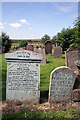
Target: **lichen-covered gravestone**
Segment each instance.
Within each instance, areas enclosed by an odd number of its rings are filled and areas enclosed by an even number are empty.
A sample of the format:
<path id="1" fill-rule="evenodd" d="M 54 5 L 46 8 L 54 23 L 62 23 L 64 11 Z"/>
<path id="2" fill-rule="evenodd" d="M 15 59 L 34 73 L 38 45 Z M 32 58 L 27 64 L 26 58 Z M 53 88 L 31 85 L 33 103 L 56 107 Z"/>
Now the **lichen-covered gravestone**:
<path id="1" fill-rule="evenodd" d="M 40 98 L 40 64 L 42 57 L 42 56 L 36 54 L 31 51 L 21 50 L 23 51 L 18 51 L 11 53 L 7 53 L 6 52 L 5 57 L 7 60 L 7 76 L 6 93 L 6 100 L 15 100 L 26 101 L 38 103 Z"/>
<path id="2" fill-rule="evenodd" d="M 73 84 L 74 86 L 75 75 L 73 71 L 69 68 L 64 66 L 60 67 L 59 67 L 55 69 L 51 72 L 50 82 L 49 97 L 49 101 L 50 103 L 55 102 L 59 102 L 69 100 L 71 100 L 72 94 Z"/>

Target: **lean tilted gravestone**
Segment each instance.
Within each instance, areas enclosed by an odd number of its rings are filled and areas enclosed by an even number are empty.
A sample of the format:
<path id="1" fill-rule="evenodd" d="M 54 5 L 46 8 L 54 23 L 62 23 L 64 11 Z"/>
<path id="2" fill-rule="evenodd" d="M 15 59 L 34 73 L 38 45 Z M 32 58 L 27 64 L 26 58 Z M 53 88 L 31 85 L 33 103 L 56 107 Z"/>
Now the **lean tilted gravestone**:
<path id="1" fill-rule="evenodd" d="M 59 45 L 58 47 L 55 47 L 54 50 L 54 58 L 62 58 L 62 49 Z"/>
<path id="2" fill-rule="evenodd" d="M 42 57 L 42 56 L 36 54 L 31 51 L 21 50 L 23 51 L 18 51 L 11 53 L 7 53 L 6 52 L 5 57 L 7 60 L 7 78 L 6 95 L 6 100 L 12 100 L 16 99 L 14 100 L 26 101 L 38 103 L 40 98 L 40 64 Z"/>
<path id="3" fill-rule="evenodd" d="M 49 102 L 51 103 L 55 102 L 59 102 L 63 101 L 70 100 L 72 96 L 72 91 L 74 83 L 75 78 L 75 74 L 74 73 L 70 68 L 63 66 L 61 67 L 59 67 L 55 69 L 51 72 L 50 82 L 49 95 Z"/>

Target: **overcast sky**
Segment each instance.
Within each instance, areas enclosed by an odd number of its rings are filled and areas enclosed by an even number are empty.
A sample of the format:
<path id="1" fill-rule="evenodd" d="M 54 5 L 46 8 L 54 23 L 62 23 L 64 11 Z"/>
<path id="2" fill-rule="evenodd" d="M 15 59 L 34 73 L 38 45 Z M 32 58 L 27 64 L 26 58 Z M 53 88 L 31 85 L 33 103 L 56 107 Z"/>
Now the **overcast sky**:
<path id="1" fill-rule="evenodd" d="M 15 39 L 40 39 L 44 34 L 48 34 L 51 37 L 55 35 L 59 32 L 64 28 L 68 28 L 69 27 L 73 28 L 74 23 L 73 25 L 74 19 L 75 21 L 78 16 L 78 2 L 2 2 L 2 21 L 0 21 L 0 26 L 2 30 L 8 34 L 9 34 L 10 38 Z"/>

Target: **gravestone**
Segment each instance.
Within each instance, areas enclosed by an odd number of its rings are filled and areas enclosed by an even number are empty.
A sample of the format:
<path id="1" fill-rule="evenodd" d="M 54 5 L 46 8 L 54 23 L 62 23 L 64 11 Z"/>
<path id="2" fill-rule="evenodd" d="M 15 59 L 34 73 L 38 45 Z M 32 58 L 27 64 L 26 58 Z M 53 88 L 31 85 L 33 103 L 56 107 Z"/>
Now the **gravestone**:
<path id="1" fill-rule="evenodd" d="M 69 67 L 75 72 L 77 71 L 77 67 L 75 63 L 77 60 L 80 60 L 80 51 L 79 51 L 76 49 L 71 49 L 69 48 L 65 53 L 66 66 Z"/>
<path id="2" fill-rule="evenodd" d="M 48 40 L 48 41 L 45 42 L 45 54 L 52 55 L 52 42 Z"/>
<path id="3" fill-rule="evenodd" d="M 55 69 L 51 72 L 50 82 L 49 95 L 49 101 L 50 103 L 55 102 L 59 102 L 69 100 L 72 98 L 72 91 L 74 83 L 75 77 L 75 75 L 73 71 L 69 68 L 68 67 L 62 66 L 63 67 L 59 67 Z"/>
<path id="4" fill-rule="evenodd" d="M 25 49 L 27 50 L 34 51 L 34 49 L 33 45 L 27 45 Z"/>
<path id="5" fill-rule="evenodd" d="M 46 64 L 46 58 L 45 53 L 45 49 L 43 47 L 42 52 L 43 53 L 41 53 L 43 57 L 41 63 L 41 65 Z"/>
<path id="6" fill-rule="evenodd" d="M 45 49 L 40 47 L 38 48 L 34 48 L 34 52 L 42 54 L 43 57 L 41 63 L 42 65 L 47 63 L 46 62 Z"/>
<path id="7" fill-rule="evenodd" d="M 26 101 L 38 103 L 40 98 L 40 64 L 42 57 L 42 56 L 36 54 L 31 51 L 23 50 L 19 51 L 18 51 L 11 53 L 7 53 L 6 52 L 5 57 L 7 60 L 7 76 L 6 93 L 6 100 L 12 100 L 16 99 L 14 100 Z"/>
<path id="8" fill-rule="evenodd" d="M 62 49 L 59 45 L 58 47 L 55 47 L 54 50 L 54 58 L 62 58 Z"/>

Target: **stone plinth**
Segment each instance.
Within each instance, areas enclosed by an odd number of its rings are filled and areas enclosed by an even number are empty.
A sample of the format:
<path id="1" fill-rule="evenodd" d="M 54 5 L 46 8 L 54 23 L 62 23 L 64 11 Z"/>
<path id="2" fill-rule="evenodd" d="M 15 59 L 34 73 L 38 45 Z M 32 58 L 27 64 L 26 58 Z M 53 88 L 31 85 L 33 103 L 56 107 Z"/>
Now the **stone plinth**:
<path id="1" fill-rule="evenodd" d="M 72 96 L 72 91 L 74 83 L 75 78 L 75 74 L 74 73 L 70 68 L 63 66 L 61 67 L 59 67 L 55 69 L 51 72 L 50 82 L 49 95 L 49 101 L 50 103 L 55 102 L 59 102 L 69 100 L 71 100 Z"/>
<path id="2" fill-rule="evenodd" d="M 36 54 L 30 51 L 22 50 L 23 51 L 18 51 L 11 53 L 7 53 L 6 52 L 5 57 L 7 60 L 7 76 L 6 93 L 6 100 L 13 100 L 26 101 L 38 103 L 40 98 L 40 64 L 42 57 L 42 56 Z"/>

